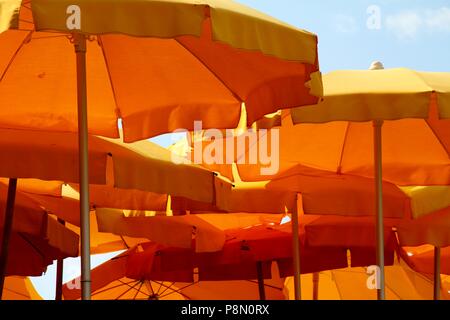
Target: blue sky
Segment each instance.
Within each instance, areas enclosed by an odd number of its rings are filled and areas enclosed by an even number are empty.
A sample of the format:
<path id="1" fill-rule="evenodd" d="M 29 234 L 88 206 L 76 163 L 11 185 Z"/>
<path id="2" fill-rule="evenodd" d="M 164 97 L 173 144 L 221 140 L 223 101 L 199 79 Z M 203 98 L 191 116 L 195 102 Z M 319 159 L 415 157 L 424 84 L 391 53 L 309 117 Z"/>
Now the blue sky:
<path id="1" fill-rule="evenodd" d="M 361 0 L 347 0 L 343 1 L 329 0 L 238 0 L 241 2 L 300 28 L 316 33 L 319 37 L 319 59 L 322 72 L 327 72 L 338 69 L 367 69 L 374 60 L 382 61 L 386 68 L 403 67 L 425 71 L 443 71 L 450 72 L 450 0 L 381 0 L 377 1 Z M 54 296 L 54 267 L 50 267 L 45 277 L 34 278 L 33 282 L 44 297 L 50 299 Z M 64 277 L 66 281 L 79 275 L 79 259 L 65 262 L 66 270 Z M 151 140 L 166 147 L 176 141 L 180 136 L 165 135 Z M 94 257 L 93 265 L 109 259 L 111 255 Z"/>

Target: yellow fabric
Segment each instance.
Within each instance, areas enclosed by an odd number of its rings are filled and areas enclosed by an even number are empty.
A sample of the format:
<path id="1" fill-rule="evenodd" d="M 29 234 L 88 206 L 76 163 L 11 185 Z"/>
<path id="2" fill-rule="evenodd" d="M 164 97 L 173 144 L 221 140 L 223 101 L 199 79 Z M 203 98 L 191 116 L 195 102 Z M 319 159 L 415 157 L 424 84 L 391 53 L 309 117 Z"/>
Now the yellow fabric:
<path id="1" fill-rule="evenodd" d="M 3 291 L 2 300 L 43 300 L 41 296 L 37 292 L 31 282 L 29 278 L 25 277 L 15 276 L 10 276 L 5 278 L 5 281 Z"/>
<path id="2" fill-rule="evenodd" d="M 409 186 L 405 187 L 399 187 L 411 200 L 411 210 L 414 218 L 418 218 L 427 214 L 435 212 L 450 206 L 450 186 Z"/>
<path id="3" fill-rule="evenodd" d="M 81 32 L 92 34 L 121 33 L 136 36 L 166 38 L 187 35 L 201 36 L 203 22 L 210 16 L 213 40 L 229 44 L 234 47 L 249 50 L 255 50 L 287 60 L 300 61 L 315 64 L 317 53 L 315 49 L 317 42 L 317 36 L 309 32 L 295 28 L 255 10 L 230 0 L 177 0 L 157 1 L 151 0 L 127 1 L 123 0 L 119 1 L 103 0 L 93 2 L 89 0 L 54 0 L 50 1 L 32 0 L 32 6 L 37 31 L 46 30 L 68 32 L 66 21 L 69 16 L 65 13 L 70 5 L 76 5 L 80 8 L 81 16 Z"/>
<path id="4" fill-rule="evenodd" d="M 91 254 L 97 254 L 108 253 L 126 249 L 143 242 L 147 242 L 149 240 L 142 238 L 133 238 L 125 236 L 120 236 L 109 233 L 99 232 L 95 213 L 91 211 L 90 216 L 90 220 Z M 66 223 L 66 227 L 71 230 L 80 235 L 80 228 L 72 224 Z"/>
<path id="5" fill-rule="evenodd" d="M 17 27 L 18 23 L 18 13 L 22 0 L 0 0 L 0 33 L 11 28 Z"/>
<path id="6" fill-rule="evenodd" d="M 420 72 L 402 68 L 378 70 L 337 71 L 331 72 L 323 76 L 324 96 L 323 101 L 317 105 L 293 109 L 291 112 L 294 123 L 320 123 L 332 121 L 368 121 L 376 119 L 385 120 L 393 120 L 407 118 L 428 118 L 429 108 L 432 98 L 432 93 L 436 92 L 440 118 L 450 118 L 450 73 L 440 73 Z"/>
<path id="7" fill-rule="evenodd" d="M 63 182 L 59 181 L 45 181 L 37 179 L 18 179 L 17 185 L 17 189 L 23 192 L 27 193 L 43 195 L 59 197 L 62 196 L 62 190 Z M 0 183 L 7 185 L 9 178 L 0 178 Z"/>
<path id="8" fill-rule="evenodd" d="M 224 183 L 216 180 L 216 204 L 217 208 L 229 212 L 271 213 L 291 213 L 296 210 L 297 192 L 292 192 L 284 190 L 267 189 L 268 181 L 254 182 L 245 182 L 237 183 L 233 186 Z"/>
<path id="9" fill-rule="evenodd" d="M 376 290 L 370 290 L 367 286 L 368 275 L 365 268 L 350 268 L 327 271 L 319 273 L 319 277 L 318 300 L 377 300 L 377 295 Z M 386 295 L 387 300 L 432 300 L 433 296 L 433 284 L 431 280 L 409 268 L 404 262 L 391 266 L 385 267 Z M 302 275 L 302 299 L 307 300 L 312 300 L 313 286 L 312 274 Z M 287 298 L 294 299 L 293 277 L 286 278 L 284 292 Z M 450 298 L 449 294 L 442 290 L 442 296 L 444 300 Z"/>

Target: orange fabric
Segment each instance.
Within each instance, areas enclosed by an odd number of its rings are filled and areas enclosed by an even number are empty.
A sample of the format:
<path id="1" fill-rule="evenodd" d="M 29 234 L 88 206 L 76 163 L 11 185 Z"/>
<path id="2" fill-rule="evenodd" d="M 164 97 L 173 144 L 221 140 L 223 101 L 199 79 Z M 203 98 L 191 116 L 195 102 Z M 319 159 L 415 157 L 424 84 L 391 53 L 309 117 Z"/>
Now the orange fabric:
<path id="1" fill-rule="evenodd" d="M 20 192 L 17 192 L 13 220 L 12 233 L 9 251 L 7 270 L 7 275 L 41 275 L 54 260 L 60 257 L 69 257 L 78 255 L 78 245 L 79 237 L 52 218 L 32 200 Z M 3 234 L 3 228 L 7 191 L 7 187 L 0 183 L 0 233 Z"/>
<path id="2" fill-rule="evenodd" d="M 374 183 L 372 179 L 350 175 L 342 175 L 301 166 L 297 166 L 282 173 L 271 181 L 267 183 L 267 190 L 279 190 L 294 191 L 302 194 L 303 204 L 303 209 L 306 214 L 333 215 L 360 216 L 368 216 L 375 215 L 375 198 Z M 399 188 L 390 183 L 384 182 L 383 185 L 384 207 L 384 216 L 390 218 L 411 218 L 411 213 L 409 199 Z"/>
<path id="3" fill-rule="evenodd" d="M 371 123 L 332 122 L 323 124 L 300 124 L 293 126 L 283 126 L 279 128 L 280 136 L 279 150 L 280 156 L 280 172 L 299 164 L 333 172 L 356 175 L 367 177 L 373 177 L 373 128 Z M 385 121 L 383 127 L 383 179 L 399 185 L 443 185 L 450 184 L 450 169 L 449 154 L 450 138 L 448 120 L 428 120 L 434 122 L 431 126 L 425 120 L 415 119 L 406 119 L 395 121 Z M 244 181 L 269 180 L 271 176 L 261 176 L 260 171 L 261 165 L 238 165 L 239 174 Z M 240 154 L 236 160 L 245 156 Z M 246 153 L 252 152 L 251 148 Z"/>
<path id="4" fill-rule="evenodd" d="M 43 300 L 41 296 L 37 292 L 33 286 L 29 278 L 16 276 L 6 277 L 3 290 L 2 300 Z"/>
<path id="5" fill-rule="evenodd" d="M 125 236 L 120 236 L 109 233 L 99 232 L 96 216 L 94 212 L 90 212 L 90 220 L 91 254 L 99 254 L 112 252 L 121 250 L 125 250 L 129 248 L 142 242 L 148 241 L 148 239 L 138 238 L 133 238 Z M 66 222 L 66 227 L 77 234 L 80 234 L 80 228 L 77 226 Z"/>
<path id="6" fill-rule="evenodd" d="M 151 300 L 174 300 L 179 299 L 202 300 L 236 299 L 251 300 L 258 300 L 258 287 L 255 281 L 198 281 L 197 277 L 193 277 L 193 270 L 178 270 L 164 271 L 158 261 L 165 250 L 160 250 L 156 256 L 154 250 L 158 250 L 158 246 L 144 244 L 145 251 L 139 248 L 132 248 L 127 251 L 92 270 L 92 298 L 102 300 L 122 299 Z M 274 278 L 265 280 L 266 298 L 271 299 L 283 299 L 282 288 L 283 280 L 274 275 Z M 75 285 L 81 283 L 77 277 L 63 286 L 64 299 L 79 299 L 82 291 Z M 152 280 L 163 276 L 166 281 Z M 173 282 L 177 280 L 183 280 L 188 282 Z"/>
<path id="7" fill-rule="evenodd" d="M 154 16 L 157 10 L 163 10 L 161 16 L 171 15 L 178 23 L 169 24 L 175 29 L 189 27 L 179 33 L 167 30 L 167 20 L 156 22 L 156 17 L 148 28 L 157 28 L 161 32 L 138 32 L 139 37 L 129 36 L 145 25 L 141 23 L 133 27 L 135 19 L 120 23 L 122 15 L 108 21 L 118 23 L 113 32 L 100 32 L 95 41 L 87 41 L 87 65 L 88 121 L 90 133 L 118 138 L 117 119 L 122 117 L 125 142 L 137 141 L 181 128 L 192 129 L 194 120 L 202 120 L 204 128 L 234 128 L 239 122 L 242 101 L 246 103 L 250 122 L 279 109 L 316 103 L 318 98 L 312 95 L 321 90 L 321 80 L 310 89 L 305 83 L 318 78 L 317 37 L 310 33 L 295 29 L 240 5 L 222 2 L 205 4 L 204 8 L 195 3 L 181 4 L 168 1 L 152 9 L 152 2 L 145 1 L 140 5 L 123 2 L 127 9 L 117 9 L 125 15 L 139 15 L 147 9 Z M 0 74 L 2 78 L 0 94 L 8 110 L 0 111 L 0 126 L 10 128 L 77 132 L 76 99 L 76 70 L 74 49 L 65 34 L 36 31 L 9 30 L 0 34 Z M 39 27 L 48 30 L 47 24 L 54 19 L 58 20 L 59 14 L 50 15 L 62 3 L 53 3 L 42 8 L 33 1 L 34 18 L 38 18 Z M 26 30 L 38 30 L 30 23 L 33 19 L 27 7 L 21 13 L 20 27 Z M 99 15 L 87 28 L 93 27 L 111 6 L 105 8 L 98 4 L 87 9 Z M 238 37 L 230 31 L 234 23 L 247 25 L 248 37 Z M 288 46 L 280 39 L 279 35 L 292 40 Z M 100 30 L 107 25 L 100 23 Z"/>
<path id="8" fill-rule="evenodd" d="M 192 238 L 196 239 L 195 250 L 201 252 L 216 251 L 221 249 L 225 241 L 225 236 L 221 230 L 199 217 L 192 215 L 172 217 L 148 217 L 138 214 L 126 217 L 122 210 L 97 209 L 96 213 L 100 232 L 105 232 L 133 237 L 138 237 L 145 238 L 166 245 L 190 249 L 192 246 Z"/>
<path id="9" fill-rule="evenodd" d="M 434 245 L 438 247 L 445 247 L 450 246 L 450 207 L 449 207 L 413 220 L 402 221 L 397 227 L 398 231 L 399 241 L 402 246 L 418 246 L 428 244 Z"/>
<path id="10" fill-rule="evenodd" d="M 284 213 L 289 212 L 291 213 L 296 211 L 297 194 L 296 190 L 286 190 L 288 189 L 277 190 L 266 185 L 258 183 L 254 184 L 250 183 L 238 183 L 234 186 L 231 186 L 216 179 L 215 189 L 216 195 L 216 205 L 218 209 L 230 212 L 270 213 Z"/>
<path id="11" fill-rule="evenodd" d="M 401 251 L 401 256 L 415 271 L 429 275 L 434 274 L 434 247 L 430 245 L 424 245 L 419 247 L 403 247 Z M 445 248 L 441 248 L 441 274 L 450 275 L 450 246 Z"/>
<path id="12" fill-rule="evenodd" d="M 171 152 L 148 141 L 143 141 L 125 145 L 121 140 L 106 139 L 95 136 L 89 136 L 89 176 L 91 184 L 103 185 L 107 183 L 111 186 L 122 189 L 132 189 L 187 197 L 198 201 L 213 202 L 213 173 L 203 168 L 189 164 L 176 164 Z M 78 173 L 78 139 L 75 133 L 43 132 L 24 130 L 0 129 L 0 145 L 2 149 L 0 156 L 0 176 L 6 177 L 29 178 L 37 178 L 47 180 L 58 180 L 71 183 L 77 183 L 79 178 Z M 134 207 L 144 206 L 158 196 L 131 191 L 123 191 Z M 107 198 L 101 195 L 101 187 L 97 187 L 99 202 L 103 203 Z M 109 195 L 109 199 L 113 201 L 117 191 L 113 190 Z M 123 205 L 120 199 L 116 199 L 113 206 Z M 162 197 L 158 202 L 164 201 Z"/>
<path id="13" fill-rule="evenodd" d="M 306 240 L 309 245 L 314 246 L 333 246 L 356 247 L 374 247 L 376 242 L 375 225 L 375 220 L 371 217 L 351 217 L 333 216 L 310 216 L 315 218 L 305 225 Z M 395 235 L 391 228 L 401 220 L 395 219 L 386 219 L 384 228 L 385 230 L 385 245 L 392 248 L 396 244 Z"/>

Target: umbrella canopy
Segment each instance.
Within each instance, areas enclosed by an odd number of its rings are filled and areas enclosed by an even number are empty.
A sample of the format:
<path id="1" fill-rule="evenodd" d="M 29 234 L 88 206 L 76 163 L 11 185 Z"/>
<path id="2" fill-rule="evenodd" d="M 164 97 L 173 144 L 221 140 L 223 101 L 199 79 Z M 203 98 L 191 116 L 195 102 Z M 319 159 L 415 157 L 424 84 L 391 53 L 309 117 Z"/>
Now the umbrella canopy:
<path id="1" fill-rule="evenodd" d="M 187 272 L 160 271 L 157 277 L 155 271 L 151 276 L 147 273 L 147 278 L 143 276 L 137 278 L 136 269 L 149 269 L 147 264 L 142 264 L 143 260 L 137 260 L 133 257 L 142 253 L 135 247 L 125 252 L 92 270 L 93 288 L 92 298 L 100 300 L 115 300 L 119 299 L 136 300 L 227 300 L 258 300 L 258 283 L 252 280 L 228 281 L 198 281 L 198 277 L 194 275 L 192 269 Z M 265 281 L 266 298 L 271 300 L 284 298 L 282 293 L 283 279 L 275 278 Z M 80 291 L 76 284 L 79 279 L 74 279 L 63 286 L 64 299 L 80 299 Z M 167 281 L 152 278 L 165 277 Z"/>
<path id="2" fill-rule="evenodd" d="M 55 259 L 69 257 L 74 257 L 78 255 L 78 251 L 79 239 L 78 235 L 61 225 L 53 218 L 48 215 L 45 210 L 38 205 L 24 194 L 19 192 L 16 199 L 16 214 L 13 219 L 11 240 L 9 244 L 10 253 L 6 268 L 6 275 L 19 275 L 23 276 L 32 275 L 39 276 L 46 270 L 47 266 L 52 264 Z M 7 188 L 4 184 L 0 184 L 0 224 L 1 222 L 0 234 L 3 234 L 3 226 Z"/>
<path id="3" fill-rule="evenodd" d="M 432 275 L 433 271 L 434 248 L 430 245 L 423 245 L 416 247 L 403 247 L 400 253 L 402 257 L 408 265 L 416 271 L 428 275 Z M 441 249 L 441 260 L 442 268 L 441 270 L 443 275 L 450 276 L 450 247 L 446 247 Z"/>
<path id="4" fill-rule="evenodd" d="M 416 72 L 404 69 L 385 70 L 381 62 L 374 62 L 369 71 L 348 71 L 336 72 L 328 75 L 327 91 L 322 105 L 317 106 L 320 110 L 310 108 L 303 112 L 297 109 L 292 112 L 293 123 L 311 123 L 337 121 L 373 121 L 373 163 L 375 182 L 375 197 L 377 241 L 377 264 L 380 268 L 380 278 L 379 299 L 385 299 L 384 275 L 383 193 L 382 183 L 383 171 L 383 147 L 382 130 L 384 121 L 411 118 L 425 119 L 426 123 L 422 124 L 429 130 L 420 132 L 407 137 L 411 140 L 423 141 L 428 140 L 431 133 L 437 135 L 440 148 L 446 152 L 441 161 L 446 162 L 441 173 L 447 181 L 439 184 L 449 184 L 450 173 L 448 161 L 449 157 L 449 147 L 448 140 L 450 127 L 448 123 L 450 116 L 450 73 L 438 73 Z M 439 299 L 439 291 L 438 281 L 435 281 L 435 298 Z M 363 147 L 354 151 L 356 155 L 367 152 Z M 440 272 L 437 263 L 435 273 L 437 279 Z M 389 160 L 396 162 L 397 157 Z M 439 251 L 437 250 L 437 260 Z"/>
<path id="5" fill-rule="evenodd" d="M 347 121 L 362 122 L 376 120 L 398 120 L 408 118 L 428 119 L 430 111 L 437 108 L 437 117 L 441 119 L 450 119 L 450 72 L 421 72 L 403 68 L 385 69 L 380 65 L 374 64 L 372 70 L 345 70 L 331 72 L 324 76 L 324 99 L 319 105 L 320 110 L 316 110 L 311 107 L 302 110 L 298 108 L 291 110 L 294 123 L 321 123 L 333 121 Z"/>
<path id="6" fill-rule="evenodd" d="M 33 286 L 29 278 L 16 276 L 12 276 L 7 278 L 6 276 L 4 289 L 2 299 L 5 300 L 42 300 L 42 297 L 38 294 L 36 290 Z"/>
<path id="7" fill-rule="evenodd" d="M 87 80 L 89 112 L 89 128 L 91 133 L 114 137 L 118 136 L 117 119 L 122 118 L 125 142 L 134 141 L 182 128 L 193 129 L 194 121 L 202 121 L 203 128 L 231 128 L 238 124 L 242 103 L 246 104 L 250 123 L 281 107 L 286 108 L 315 103 L 321 91 L 321 82 L 318 67 L 316 35 L 293 27 L 233 1 L 117 1 L 58 1 L 24 0 L 20 9 L 20 18 L 13 16 L 20 30 L 9 30 L 0 35 L 1 53 L 0 64 L 2 104 L 9 105 L 8 112 L 3 115 L 0 126 L 11 128 L 62 131 L 77 131 L 75 59 L 66 59 L 73 54 L 73 48 L 66 34 L 74 32 L 97 35 L 96 41 L 87 41 Z M 69 7 L 80 13 L 80 25 L 69 29 L 67 22 L 75 17 L 67 13 Z M 17 1 L 2 4 L 2 15 L 7 15 Z M 1 25 L 8 25 L 8 17 L 3 17 Z"/>
<path id="8" fill-rule="evenodd" d="M 324 271 L 319 273 L 317 292 L 317 300 L 376 300 L 376 291 L 368 288 L 367 283 L 369 277 L 366 268 L 357 267 L 359 268 L 352 268 Z M 431 300 L 433 296 L 433 284 L 431 280 L 409 268 L 403 261 L 393 266 L 386 267 L 386 296 L 387 300 Z M 302 275 L 302 293 L 306 300 L 313 299 L 314 286 L 313 275 L 309 274 L 307 275 Z M 293 298 L 293 291 L 292 278 L 286 278 L 284 292 L 289 298 Z"/>
<path id="9" fill-rule="evenodd" d="M 90 182 L 93 195 L 93 204 L 100 205 L 108 199 L 118 201 L 114 207 L 121 205 L 121 198 L 123 202 L 122 208 L 133 209 L 147 206 L 159 196 L 147 193 L 152 192 L 158 194 L 171 194 L 209 203 L 213 203 L 214 174 L 202 167 L 190 164 L 163 148 L 149 141 L 141 141 L 129 144 L 123 143 L 121 139 L 109 139 L 96 136 L 89 136 L 89 150 Z M 73 133 L 49 132 L 39 132 L 28 130 L 0 129 L 0 146 L 3 151 L 0 156 L 0 177 L 33 178 L 62 181 L 68 183 L 78 183 L 78 150 L 77 135 Z M 41 193 L 49 188 L 58 189 L 57 182 L 53 182 L 46 187 L 36 181 L 37 186 L 33 187 L 28 181 L 28 188 L 39 189 Z M 134 206 L 127 205 L 126 200 L 130 203 L 133 196 L 135 200 Z M 121 197 L 116 197 L 119 192 Z"/>
<path id="10" fill-rule="evenodd" d="M 239 177 L 233 176 L 232 166 L 229 162 L 222 164 L 205 164 L 205 167 L 218 172 L 231 179 L 241 179 L 245 181 L 269 180 L 278 174 L 300 165 L 337 173 L 356 175 L 366 177 L 374 177 L 373 162 L 373 151 L 366 147 L 372 136 L 372 123 L 336 121 L 328 123 L 311 124 L 303 122 L 293 125 L 289 111 L 270 116 L 276 126 L 275 131 L 256 135 L 254 140 L 245 145 L 245 149 L 237 149 L 234 160 Z M 450 148 L 450 120 L 437 120 L 437 112 L 435 104 L 430 110 L 430 116 L 425 119 L 405 119 L 385 122 L 383 128 L 383 180 L 404 186 L 441 185 L 450 185 L 450 162 L 449 158 Z M 260 169 L 270 167 L 259 154 L 257 149 L 267 145 L 266 155 L 279 155 L 277 171 L 271 174 L 266 173 Z M 305 121 L 313 118 L 313 111 L 324 114 L 326 105 L 320 104 L 316 106 L 303 108 L 309 113 L 291 110 L 293 116 L 305 115 Z M 197 148 L 204 150 L 213 142 L 203 141 L 196 141 L 192 146 L 193 151 Z M 224 147 L 237 144 L 238 137 L 228 138 L 223 141 Z M 280 136 L 277 145 L 272 145 L 273 135 Z M 256 163 L 249 163 L 248 158 L 256 156 Z M 262 128 L 267 126 L 258 122 L 258 127 Z M 193 152 L 187 156 L 193 158 Z M 325 84 L 328 78 L 325 74 Z"/>
<path id="11" fill-rule="evenodd" d="M 251 122 L 281 107 L 285 108 L 317 102 L 322 90 L 317 58 L 317 37 L 310 33 L 296 29 L 253 10 L 230 1 L 137 1 L 68 2 L 32 0 L 23 2 L 19 17 L 11 15 L 11 10 L 6 10 L 0 25 L 4 28 L 18 21 L 20 31 L 12 30 L 0 33 L 0 45 L 3 49 L 0 64 L 2 102 L 10 107 L 0 126 L 6 128 L 69 131 L 77 131 L 75 119 L 78 118 L 82 235 L 82 274 L 87 275 L 82 284 L 86 287 L 84 297 L 89 299 L 89 234 L 82 229 L 89 229 L 88 160 L 88 119 L 91 132 L 112 137 L 118 137 L 117 119 L 122 118 L 125 142 L 135 141 L 183 127 L 193 129 L 195 120 L 201 120 L 204 127 L 222 128 L 237 126 L 242 103 L 248 105 L 248 118 Z M 72 45 L 66 34 L 73 34 L 76 61 L 66 60 Z M 27 83 L 27 95 L 23 94 L 22 83 Z M 88 115 L 88 102 L 93 106 Z"/>

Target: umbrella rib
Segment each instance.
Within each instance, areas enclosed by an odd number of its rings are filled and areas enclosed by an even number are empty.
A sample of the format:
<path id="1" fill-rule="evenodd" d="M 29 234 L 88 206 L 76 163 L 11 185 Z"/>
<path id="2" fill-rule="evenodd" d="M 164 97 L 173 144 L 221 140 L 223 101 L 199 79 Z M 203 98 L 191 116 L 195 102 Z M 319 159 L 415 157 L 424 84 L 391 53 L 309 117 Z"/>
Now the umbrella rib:
<path id="1" fill-rule="evenodd" d="M 447 149 L 439 135 L 437 134 L 436 130 L 432 127 L 427 119 L 425 119 L 425 121 L 427 125 L 434 135 L 439 142 L 439 143 L 444 150 L 445 152 Z M 449 155 L 450 157 L 450 154 Z"/>
<path id="2" fill-rule="evenodd" d="M 136 293 L 133 299 L 134 300 L 136 300 L 137 295 L 140 293 L 141 293 L 141 289 L 144 283 L 145 282 L 141 281 L 140 284 L 139 288 Z"/>
<path id="3" fill-rule="evenodd" d="M 264 286 L 270 288 L 278 290 L 282 290 L 284 289 L 273 285 L 268 284 L 264 284 Z M 258 284 L 258 282 L 254 280 L 244 280 L 250 282 L 254 284 Z"/>
<path id="4" fill-rule="evenodd" d="M 122 235 L 120 235 L 120 237 L 124 244 L 127 249 L 130 249 L 130 247 L 127 243 Z"/>
<path id="5" fill-rule="evenodd" d="M 163 282 L 160 283 L 156 281 L 152 281 L 158 284 L 160 284 L 160 288 L 162 287 L 166 288 L 160 293 L 161 295 L 173 286 L 176 282 L 170 282 L 172 283 L 168 286 L 166 285 L 163 285 Z"/>
<path id="6" fill-rule="evenodd" d="M 237 101 L 242 102 L 240 103 L 245 103 L 226 83 L 208 66 L 195 54 L 186 46 L 177 39 L 173 39 L 182 47 L 188 52 L 202 65 L 218 80 L 221 84 L 227 88 Z"/>
<path id="7" fill-rule="evenodd" d="M 135 290 L 136 290 L 135 287 L 140 283 L 139 279 L 133 286 L 129 286 L 129 288 L 117 297 L 115 300 L 118 300 L 123 296 L 130 291 L 134 289 Z"/>
<path id="8" fill-rule="evenodd" d="M 175 290 L 172 289 L 172 292 L 170 292 L 164 295 L 160 295 L 160 298 L 166 297 L 172 294 L 173 294 L 177 293 L 181 295 L 189 300 L 193 300 L 192 299 L 181 291 L 197 283 L 193 283 L 191 284 L 186 286 L 182 288 Z"/>
<path id="9" fill-rule="evenodd" d="M 134 283 L 135 281 L 135 280 L 128 282 L 130 283 L 125 283 L 120 280 L 117 281 L 121 283 L 120 284 L 104 289 L 96 291 L 93 294 L 92 292 L 92 296 L 108 291 L 119 287 L 125 285 L 129 285 L 127 284 Z"/>
<path id="10" fill-rule="evenodd" d="M 352 123 L 348 122 L 346 126 L 343 143 L 342 145 L 339 162 L 338 167 L 338 173 L 341 173 L 343 159 L 346 145 L 347 139 L 349 133 L 350 125 Z"/>
<path id="11" fill-rule="evenodd" d="M 191 299 L 183 293 L 181 291 L 196 284 L 198 284 L 198 282 L 194 282 L 181 288 L 177 288 L 176 290 L 172 289 L 172 292 L 169 293 L 165 295 L 161 295 L 161 297 L 167 296 L 171 294 L 178 293 L 184 296 L 189 299 Z M 173 284 L 175 284 L 174 282 Z"/>
<path id="12" fill-rule="evenodd" d="M 104 47 L 102 42 L 102 38 L 103 37 L 99 36 L 97 37 L 98 41 L 99 45 L 100 45 L 103 57 L 105 63 L 109 81 L 112 89 L 115 106 L 115 111 L 117 119 L 122 118 L 121 114 L 121 110 L 119 108 L 116 98 L 116 91 L 114 87 L 114 83 L 113 83 L 111 74 L 110 73 L 109 62 L 105 53 Z M 116 124 L 117 135 L 119 135 L 120 136 L 118 128 Z"/>
<path id="13" fill-rule="evenodd" d="M 44 258 L 44 254 L 38 247 L 33 244 L 31 240 L 26 237 L 24 233 L 20 232 L 18 233 L 20 236 L 20 237 L 25 240 L 25 242 L 29 244 L 32 248 L 33 249 L 40 255 L 43 260 Z"/>
<path id="14" fill-rule="evenodd" d="M 33 31 L 29 31 L 27 35 L 22 42 L 18 47 L 9 61 L 3 72 L 0 76 L 0 83 L 4 78 L 5 76 L 8 72 L 11 67 L 11 66 L 17 57 L 19 52 L 22 48 L 24 46 L 25 42 L 27 42 L 29 38 L 31 38 Z"/>

